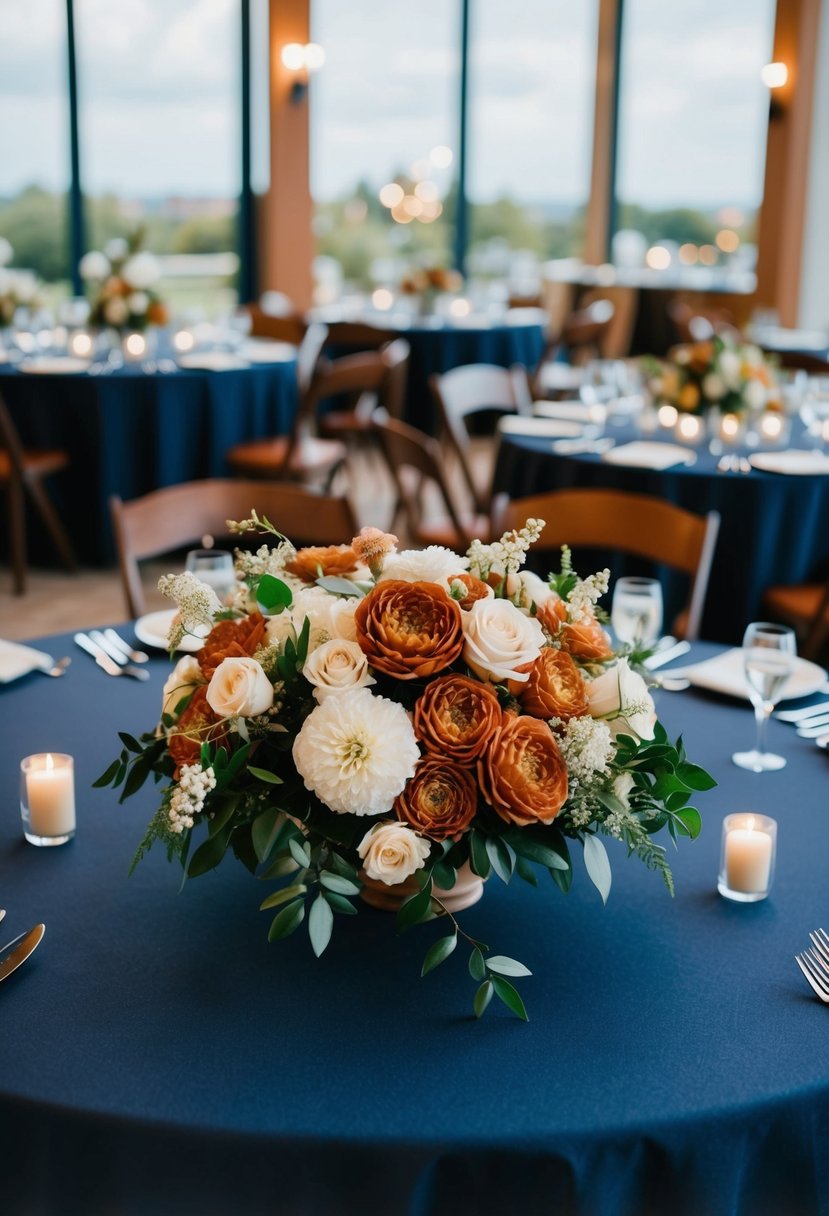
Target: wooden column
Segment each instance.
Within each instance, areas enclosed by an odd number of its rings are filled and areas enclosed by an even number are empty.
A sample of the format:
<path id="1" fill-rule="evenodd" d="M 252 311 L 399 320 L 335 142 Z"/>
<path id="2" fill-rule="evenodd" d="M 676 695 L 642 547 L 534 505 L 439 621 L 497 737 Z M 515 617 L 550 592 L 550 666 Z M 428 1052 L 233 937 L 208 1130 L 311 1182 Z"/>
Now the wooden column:
<path id="1" fill-rule="evenodd" d="M 270 189 L 259 201 L 260 289 L 285 292 L 301 310 L 310 306 L 312 290 L 312 261 L 314 250 L 309 170 L 309 99 L 307 91 L 299 100 L 291 95 L 298 74 L 286 70 L 281 61 L 281 49 L 288 42 L 305 44 L 310 41 L 310 0 L 269 0 L 270 78 Z"/>
<path id="2" fill-rule="evenodd" d="M 772 60 L 786 63 L 789 78 L 785 86 L 771 91 L 764 191 L 758 229 L 757 302 L 758 306 L 776 309 L 784 326 L 797 325 L 807 194 L 811 124 L 821 0 L 778 0 Z"/>
<path id="3" fill-rule="evenodd" d="M 600 0 L 598 21 L 595 107 L 593 135 L 591 189 L 587 212 L 584 260 L 587 264 L 601 264 L 608 261 L 615 200 L 615 174 L 620 22 L 622 0 Z"/>

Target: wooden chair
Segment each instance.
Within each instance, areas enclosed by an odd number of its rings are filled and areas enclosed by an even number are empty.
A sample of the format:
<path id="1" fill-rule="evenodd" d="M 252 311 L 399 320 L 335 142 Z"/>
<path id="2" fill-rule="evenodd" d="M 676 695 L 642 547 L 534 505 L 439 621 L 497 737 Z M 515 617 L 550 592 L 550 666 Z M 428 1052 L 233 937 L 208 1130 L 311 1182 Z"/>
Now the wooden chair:
<path id="1" fill-rule="evenodd" d="M 536 397 L 554 396 L 564 392 L 572 392 L 576 381 L 573 369 L 583 365 L 591 359 L 600 356 L 602 343 L 610 327 L 615 310 L 610 300 L 602 298 L 594 301 L 585 308 L 571 313 L 559 333 L 548 341 L 539 362 L 531 376 L 532 395 Z M 567 362 L 558 361 L 559 354 L 566 354 Z"/>
<path id="2" fill-rule="evenodd" d="M 393 530 L 400 511 L 404 513 L 411 540 L 422 545 L 439 544 L 464 551 L 475 536 L 487 540 L 490 521 L 484 516 L 470 516 L 462 513 L 457 507 L 443 468 L 441 446 L 436 439 L 397 419 L 390 418 L 381 408 L 374 414 L 374 424 L 380 445 L 397 492 L 397 502 L 390 526 Z M 436 496 L 443 513 L 439 518 L 425 518 L 423 495 L 427 490 Z"/>
<path id="3" fill-rule="evenodd" d="M 319 407 L 324 400 L 344 395 L 359 404 L 364 395 L 370 395 L 364 409 L 372 409 L 388 392 L 390 400 L 402 390 L 400 386 L 409 352 L 408 344 L 402 338 L 378 351 L 368 351 L 318 363 L 305 391 L 301 393 L 300 402 L 290 434 L 235 445 L 225 456 L 234 474 L 259 479 L 279 479 L 306 482 L 322 482 L 327 488 L 336 473 L 346 462 L 348 450 L 343 439 L 319 437 Z"/>
<path id="4" fill-rule="evenodd" d="M 300 313 L 272 314 L 265 311 L 260 304 L 251 304 L 244 306 L 251 318 L 251 335 L 289 343 L 299 346 L 303 339 L 308 328 L 308 323 Z"/>
<path id="5" fill-rule="evenodd" d="M 70 462 L 68 454 L 61 450 L 36 450 L 24 448 L 5 402 L 0 397 L 0 482 L 5 490 L 8 519 L 8 539 L 14 594 L 21 595 L 25 593 L 27 568 L 26 549 L 26 495 L 30 498 L 49 534 L 65 567 L 72 572 L 78 568 L 71 544 L 44 486 L 45 478 L 66 468 Z"/>
<path id="6" fill-rule="evenodd" d="M 360 390 L 351 394 L 352 402 L 347 408 L 330 410 L 320 416 L 318 423 L 320 432 L 324 437 L 344 439 L 365 438 L 373 435 L 372 415 L 379 405 L 392 417 L 403 417 L 410 349 L 409 343 L 405 339 L 397 338 L 380 347 L 376 353 L 379 359 L 378 382 L 374 388 Z M 352 365 L 366 367 L 368 363 L 364 354 L 345 355 L 329 364 L 329 370 L 342 370 Z"/>
<path id="7" fill-rule="evenodd" d="M 763 347 L 764 351 L 784 369 L 796 371 L 804 371 L 810 375 L 817 376 L 829 377 L 829 361 L 815 354 L 806 352 L 786 351 L 779 351 Z"/>
<path id="8" fill-rule="evenodd" d="M 341 321 L 328 323 L 328 344 L 333 347 L 355 351 L 377 350 L 399 337 L 398 331 L 387 329 L 364 322 Z"/>
<path id="9" fill-rule="evenodd" d="M 563 543 L 571 547 L 612 550 L 671 567 L 688 575 L 691 581 L 688 604 L 672 627 L 678 636 L 693 640 L 698 637 L 720 518 L 716 510 L 701 516 L 657 498 L 618 490 L 580 488 L 555 491 L 515 500 L 501 496 L 493 506 L 493 534 L 522 527 L 528 518 L 543 518 L 547 524 L 534 550 L 558 550 Z"/>
<path id="10" fill-rule="evenodd" d="M 475 511 L 486 516 L 490 509 L 491 496 L 493 439 L 485 436 L 488 460 L 486 484 L 482 485 L 472 469 L 475 462 L 474 444 L 469 425 L 470 420 L 493 412 L 530 414 L 532 404 L 527 373 L 523 367 L 517 365 L 508 369 L 490 364 L 469 364 L 429 377 L 429 385 L 436 404 L 443 435 L 458 465 Z"/>
<path id="11" fill-rule="evenodd" d="M 829 638 L 829 580 L 823 583 L 772 586 L 765 591 L 762 600 L 764 610 L 768 612 L 771 618 L 792 626 L 799 637 L 799 652 L 804 659 L 817 660 Z"/>
<path id="12" fill-rule="evenodd" d="M 253 509 L 265 516 L 292 541 L 310 543 L 347 543 L 357 533 L 357 524 L 348 498 L 321 495 L 309 489 L 282 482 L 254 484 L 243 480 L 210 479 L 182 484 L 154 491 L 140 498 L 124 503 L 117 495 L 110 498 L 110 507 L 127 612 L 130 619 L 142 615 L 145 610 L 145 598 L 140 576 L 139 561 L 202 542 L 207 535 L 223 537 L 228 534 L 227 521 L 249 518 Z"/>

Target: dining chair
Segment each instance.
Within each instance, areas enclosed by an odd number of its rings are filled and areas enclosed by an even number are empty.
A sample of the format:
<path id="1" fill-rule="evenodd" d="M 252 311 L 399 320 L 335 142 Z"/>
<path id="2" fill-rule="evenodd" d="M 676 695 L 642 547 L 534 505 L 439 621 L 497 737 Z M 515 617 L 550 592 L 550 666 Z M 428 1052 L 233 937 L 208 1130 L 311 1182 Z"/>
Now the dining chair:
<path id="1" fill-rule="evenodd" d="M 408 355 L 408 344 L 399 339 L 378 351 L 366 351 L 330 361 L 320 360 L 303 392 L 300 383 L 300 401 L 290 434 L 243 442 L 232 447 L 226 454 L 226 462 L 235 475 L 259 479 L 289 480 L 304 483 L 319 483 L 328 488 L 337 472 L 345 465 L 349 450 L 343 439 L 323 437 L 319 434 L 320 408 L 323 402 L 342 396 L 359 403 L 363 395 L 369 395 L 369 404 L 364 408 L 372 410 L 388 389 L 390 393 L 398 386 Z"/>
<path id="2" fill-rule="evenodd" d="M 13 594 L 20 595 L 25 594 L 27 569 L 26 520 L 26 497 L 30 499 L 50 535 L 62 562 L 67 569 L 73 572 L 78 568 L 72 546 L 44 484 L 45 478 L 66 469 L 70 463 L 69 455 L 63 450 L 28 449 L 24 447 L 5 402 L 0 396 L 0 482 L 5 490 L 8 522 L 8 544 L 13 577 Z"/>
<path id="3" fill-rule="evenodd" d="M 286 342 L 298 346 L 302 341 L 308 328 L 308 324 L 302 315 L 296 312 L 280 313 L 273 314 L 266 311 L 261 304 L 251 303 L 244 306 L 251 319 L 251 336 Z"/>
<path id="4" fill-rule="evenodd" d="M 616 309 L 610 299 L 600 298 L 586 306 L 571 313 L 560 330 L 546 343 L 544 351 L 530 378 L 532 395 L 537 398 L 573 391 L 574 379 L 573 368 L 583 365 L 590 359 L 601 356 L 601 344 L 611 324 Z M 566 356 L 566 361 L 562 361 L 561 356 Z"/>
<path id="5" fill-rule="evenodd" d="M 816 661 L 829 639 L 829 579 L 822 583 L 783 585 L 768 587 L 762 597 L 763 609 L 768 612 L 771 618 L 792 626 L 798 635 L 799 653 L 804 658 Z"/>
<path id="6" fill-rule="evenodd" d="M 486 516 L 490 508 L 493 467 L 494 441 L 491 434 L 473 434 L 473 428 L 480 433 L 480 422 L 485 415 L 512 413 L 531 414 L 532 402 L 526 369 L 518 365 L 508 368 L 487 364 L 470 364 L 429 376 L 429 386 L 437 407 L 442 437 L 457 463 L 474 510 Z M 486 471 L 485 479 L 476 473 L 476 466 L 484 464 Z M 473 426 L 477 418 L 479 426 Z"/>
<path id="7" fill-rule="evenodd" d="M 397 500 L 390 528 L 394 529 L 397 518 L 403 513 L 412 541 L 422 545 L 442 545 L 464 551 L 475 536 L 487 540 L 489 532 L 489 519 L 485 516 L 464 514 L 457 506 L 444 469 L 441 446 L 437 439 L 398 419 L 391 418 L 385 410 L 379 409 L 374 413 L 374 425 L 386 463 L 397 493 Z M 423 502 L 427 494 L 431 499 L 429 507 Z"/>
<path id="8" fill-rule="evenodd" d="M 376 350 L 393 341 L 400 336 L 398 331 L 377 326 L 367 322 L 351 321 L 328 322 L 328 344 L 332 347 L 341 350 L 359 351 Z"/>
<path id="9" fill-rule="evenodd" d="M 326 495 L 286 482 L 267 482 L 255 485 L 246 480 L 208 479 L 164 488 L 127 502 L 116 496 L 110 497 L 110 507 L 122 584 L 128 616 L 135 619 L 146 611 L 139 564 L 143 560 L 195 544 L 202 545 L 207 537 L 224 537 L 228 535 L 227 521 L 249 518 L 253 510 L 266 517 L 292 541 L 311 544 L 343 543 L 349 541 L 358 530 L 353 509 L 347 497 Z"/>
<path id="10" fill-rule="evenodd" d="M 598 300 L 608 300 L 613 306 L 613 313 L 598 340 L 599 356 L 604 359 L 623 359 L 629 355 L 640 301 L 640 294 L 638 288 L 616 285 L 589 288 L 580 299 L 580 308 L 584 309 Z"/>
<path id="11" fill-rule="evenodd" d="M 818 355 L 806 352 L 790 351 L 778 351 L 771 348 L 761 347 L 765 352 L 778 362 L 780 367 L 787 370 L 804 371 L 810 375 L 817 376 L 829 377 L 829 361 Z"/>
<path id="12" fill-rule="evenodd" d="M 715 511 L 700 515 L 658 498 L 631 492 L 607 489 L 579 488 L 552 491 L 534 496 L 511 500 L 502 494 L 493 504 L 493 534 L 522 527 L 530 517 L 544 519 L 547 524 L 533 551 L 558 550 L 564 543 L 571 547 L 609 550 L 644 559 L 682 572 L 690 578 L 690 593 L 686 606 L 673 624 L 673 633 L 688 640 L 698 639 L 707 588 L 720 521 L 719 513 Z"/>
<path id="13" fill-rule="evenodd" d="M 385 371 L 376 388 L 355 391 L 344 407 L 327 410 L 319 416 L 319 431 L 324 437 L 345 439 L 369 438 L 373 433 L 372 414 L 379 405 L 385 408 L 391 417 L 403 418 L 410 351 L 409 343 L 404 338 L 396 338 L 382 345 L 376 352 Z M 329 368 L 342 369 L 352 365 L 368 366 L 363 354 L 343 355 L 329 364 Z"/>

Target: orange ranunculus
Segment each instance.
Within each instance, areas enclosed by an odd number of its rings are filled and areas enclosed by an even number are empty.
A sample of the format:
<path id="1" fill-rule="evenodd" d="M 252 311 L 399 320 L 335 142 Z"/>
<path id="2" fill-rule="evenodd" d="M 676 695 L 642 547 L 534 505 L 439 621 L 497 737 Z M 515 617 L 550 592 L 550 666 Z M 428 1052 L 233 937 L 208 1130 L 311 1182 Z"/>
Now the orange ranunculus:
<path id="1" fill-rule="evenodd" d="M 676 404 L 678 408 L 687 412 L 691 412 L 695 410 L 700 402 L 700 391 L 698 387 L 695 383 L 688 381 L 680 390 L 676 398 Z"/>
<path id="2" fill-rule="evenodd" d="M 572 657 L 563 651 L 546 646 L 530 667 L 529 678 L 524 687 L 521 701 L 524 711 L 537 718 L 547 719 L 555 717 L 565 720 L 589 713 L 589 701 L 586 684 Z"/>
<path id="3" fill-rule="evenodd" d="M 471 608 L 473 603 L 480 599 L 490 597 L 491 589 L 488 584 L 476 576 L 465 572 L 461 572 L 451 577 L 448 581 L 450 585 L 454 582 L 461 582 L 467 589 L 467 595 L 458 601 L 462 610 L 467 611 Z"/>
<path id="4" fill-rule="evenodd" d="M 285 563 L 285 570 L 306 582 L 313 583 L 321 576 L 342 576 L 356 571 L 358 563 L 358 558 L 351 545 L 313 546 L 298 550 L 294 559 Z"/>
<path id="5" fill-rule="evenodd" d="M 214 713 L 206 700 L 207 690 L 206 686 L 199 686 L 193 694 L 187 706 L 171 730 L 168 739 L 168 750 L 176 765 L 176 778 L 183 765 L 199 762 L 202 743 L 209 742 L 218 744 L 224 742 L 227 737 L 227 724 Z"/>
<path id="6" fill-rule="evenodd" d="M 592 617 L 587 620 L 565 624 L 559 636 L 559 641 L 563 650 L 578 659 L 589 661 L 602 662 L 612 658 L 613 652 L 609 636 L 596 619 Z"/>
<path id="7" fill-rule="evenodd" d="M 401 679 L 427 678 L 450 666 L 459 656 L 463 648 L 462 616 L 458 604 L 437 583 L 388 580 L 380 583 L 358 604 L 355 613 L 357 640 L 372 667 Z"/>
<path id="8" fill-rule="evenodd" d="M 714 356 L 714 347 L 711 341 L 706 340 L 694 343 L 688 348 L 688 365 L 692 370 L 701 375 L 708 371 Z"/>
<path id="9" fill-rule="evenodd" d="M 152 300 L 148 306 L 146 314 L 147 322 L 154 325 L 161 326 L 167 325 L 169 321 L 169 311 L 165 304 L 159 300 Z"/>
<path id="10" fill-rule="evenodd" d="M 487 800 L 503 819 L 519 826 L 552 822 L 564 804 L 568 793 L 568 777 L 566 765 L 549 726 L 537 718 L 505 715 L 502 727 L 492 740 L 478 767 L 479 782 Z"/>
<path id="11" fill-rule="evenodd" d="M 256 611 L 241 619 L 220 621 L 211 630 L 198 654 L 199 663 L 203 673 L 208 680 L 222 661 L 228 657 L 239 657 L 252 656 L 263 643 L 266 629 L 265 618 Z"/>
<path id="12" fill-rule="evenodd" d="M 429 752 L 445 756 L 461 764 L 471 764 L 481 756 L 492 736 L 501 724 L 502 712 L 496 695 L 490 686 L 465 676 L 453 674 L 437 678 L 427 686 L 414 708 L 414 729 L 419 740 Z"/>
<path id="13" fill-rule="evenodd" d="M 565 602 L 560 598 L 551 598 L 536 606 L 536 618 L 548 634 L 554 638 L 558 636 L 567 619 L 567 608 Z"/>
<path id="14" fill-rule="evenodd" d="M 436 756 L 426 756 L 417 763 L 414 774 L 394 803 L 394 809 L 400 819 L 432 840 L 456 839 L 469 828 L 477 810 L 478 786 L 470 771 Z"/>

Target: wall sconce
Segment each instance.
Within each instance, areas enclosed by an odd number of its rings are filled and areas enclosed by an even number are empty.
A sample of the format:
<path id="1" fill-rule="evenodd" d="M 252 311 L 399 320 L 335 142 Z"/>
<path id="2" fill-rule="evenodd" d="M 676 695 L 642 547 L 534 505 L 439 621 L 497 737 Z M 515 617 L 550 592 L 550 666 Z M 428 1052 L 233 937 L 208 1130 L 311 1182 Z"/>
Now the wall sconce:
<path id="1" fill-rule="evenodd" d="M 782 117 L 784 110 L 783 104 L 775 95 L 775 91 L 785 87 L 789 79 L 789 70 L 785 63 L 778 61 L 766 64 L 761 70 L 760 74 L 763 84 L 770 90 L 769 121 Z"/>
<path id="2" fill-rule="evenodd" d="M 290 99 L 293 104 L 298 104 L 304 99 L 307 93 L 310 75 L 322 67 L 325 61 L 325 51 L 319 44 L 313 43 L 302 44 L 298 43 L 289 43 L 282 47 L 281 60 L 286 70 L 296 74 L 291 87 Z"/>

